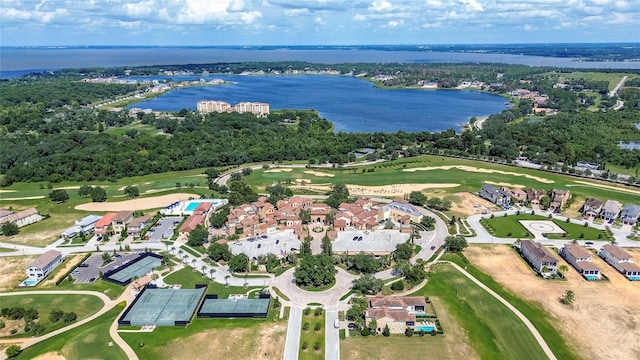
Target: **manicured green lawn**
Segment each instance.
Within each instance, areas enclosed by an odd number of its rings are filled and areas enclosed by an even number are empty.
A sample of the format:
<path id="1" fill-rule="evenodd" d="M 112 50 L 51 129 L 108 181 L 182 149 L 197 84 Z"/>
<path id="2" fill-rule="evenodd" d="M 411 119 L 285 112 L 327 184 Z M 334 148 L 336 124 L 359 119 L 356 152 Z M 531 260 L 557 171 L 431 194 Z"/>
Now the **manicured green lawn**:
<path id="1" fill-rule="evenodd" d="M 90 322 L 59 335 L 34 345 L 22 351 L 16 359 L 32 359 L 40 355 L 50 352 L 59 352 L 67 359 L 86 359 L 123 360 L 127 358 L 125 354 L 115 343 L 111 346 L 108 345 L 112 340 L 109 334 L 109 327 L 123 309 L 123 305 L 117 306 L 106 313 Z"/>
<path id="2" fill-rule="evenodd" d="M 273 287 L 274 292 L 283 300 L 288 301 L 290 301 L 290 298 L 283 293 L 282 294 L 281 290 L 276 287 Z"/>
<path id="3" fill-rule="evenodd" d="M 636 76 L 634 74 L 620 73 L 580 72 L 574 72 L 566 74 L 562 74 L 564 77 L 572 79 L 582 79 L 596 81 L 609 81 L 608 88 L 609 90 L 613 90 L 623 76 L 627 75 L 629 79 L 631 79 Z"/>
<path id="4" fill-rule="evenodd" d="M 432 272 L 427 285 L 412 295 L 429 296 L 436 296 L 440 298 L 448 310 L 467 331 L 471 345 L 479 355 L 481 359 L 545 359 L 545 354 L 531 333 L 521 321 L 509 310 L 489 294 L 473 283 L 452 266 L 446 265 L 438 265 Z"/>
<path id="5" fill-rule="evenodd" d="M 181 284 L 182 288 L 191 289 L 195 288 L 195 284 L 205 284 L 208 286 L 207 291 L 208 294 L 217 294 L 219 298 L 226 298 L 231 294 L 244 294 L 253 289 L 259 289 L 262 287 L 249 287 L 245 289 L 244 287 L 233 286 L 225 287 L 224 284 L 220 284 L 216 282 L 212 282 L 207 278 L 203 278 L 200 272 L 194 272 L 191 267 L 186 267 L 173 273 L 165 278 L 164 281 L 167 284 Z"/>
<path id="6" fill-rule="evenodd" d="M 312 184 L 319 184 L 330 185 L 335 183 L 354 184 L 368 186 L 378 186 L 391 184 L 414 183 L 431 183 L 435 184 L 450 183 L 461 184 L 457 187 L 439 189 L 446 194 L 451 194 L 462 191 L 478 192 L 485 181 L 502 182 L 522 185 L 526 187 L 549 190 L 556 188 L 565 188 L 567 184 L 574 196 L 582 198 L 593 197 L 629 202 L 629 197 L 638 197 L 623 190 L 631 188 L 622 185 L 618 186 L 621 190 L 607 189 L 578 183 L 574 181 L 585 181 L 608 186 L 616 186 L 616 184 L 599 182 L 531 169 L 496 164 L 478 161 L 426 155 L 416 157 L 405 158 L 383 163 L 366 165 L 355 168 L 330 168 L 312 169 L 317 171 L 334 175 L 333 177 L 325 176 L 318 176 L 306 173 L 310 169 L 300 168 L 294 168 L 290 171 L 284 172 L 267 172 L 263 169 L 255 170 L 244 179 L 256 190 L 264 192 L 265 187 L 279 181 L 285 184 L 290 181 L 295 184 L 296 179 L 304 179 Z M 404 171 L 413 168 L 447 166 L 461 165 L 516 174 L 470 172 L 454 168 L 446 170 L 441 169 L 422 171 Z M 541 182 L 534 177 L 539 177 L 552 182 Z M 528 175 L 534 178 L 529 178 L 522 175 Z M 373 172 L 366 171 L 373 168 Z"/>
<path id="7" fill-rule="evenodd" d="M 321 316 L 315 316 L 313 309 L 309 315 L 303 315 L 302 322 L 299 357 L 300 360 L 306 360 L 325 359 L 325 315 L 324 310 Z M 319 343 L 320 350 L 315 350 L 313 346 Z M 314 330 L 317 323 L 321 324 L 319 330 Z M 308 330 L 304 330 L 305 323 L 308 323 Z M 303 350 L 303 344 L 307 344 L 306 350 Z"/>
<path id="8" fill-rule="evenodd" d="M 481 223 L 486 229 L 496 237 L 511 238 L 532 238 L 531 234 L 519 223 L 519 220 L 533 220 L 550 221 L 547 217 L 536 215 L 522 214 L 520 215 L 514 215 L 505 217 L 501 216 L 482 220 Z M 568 223 L 554 219 L 552 221 L 568 233 L 564 239 L 568 239 L 601 240 L 605 241 L 611 238 L 605 231 L 572 223 Z M 562 235 L 549 235 L 548 237 L 552 239 L 563 239 Z"/>
<path id="9" fill-rule="evenodd" d="M 87 295 L 51 295 L 37 294 L 33 295 L 10 296 L 0 297 L 0 308 L 11 307 L 35 308 L 38 312 L 39 316 L 38 323 L 47 328 L 41 335 L 63 327 L 70 324 L 61 320 L 55 323 L 50 322 L 49 317 L 50 313 L 54 308 L 66 312 L 75 312 L 77 316 L 77 321 L 81 320 L 93 314 L 102 308 L 103 304 L 102 300 L 95 296 Z M 16 336 L 24 336 L 23 329 L 20 329 Z"/>
<path id="10" fill-rule="evenodd" d="M 443 255 L 442 260 L 446 260 L 454 262 L 463 267 L 472 275 L 501 296 L 516 308 L 534 325 L 558 359 L 579 359 L 576 355 L 567 345 L 564 339 L 554 326 L 554 321 L 540 304 L 527 301 L 516 296 L 511 293 L 498 283 L 494 279 L 471 264 L 465 263 L 459 256 L 449 253 Z M 464 327 L 467 319 L 464 313 L 459 313 L 459 318 Z M 445 301 L 445 303 L 453 307 L 457 305 L 456 301 Z M 430 291 L 429 286 L 431 279 L 425 288 Z M 444 282 L 447 278 L 440 278 Z"/>

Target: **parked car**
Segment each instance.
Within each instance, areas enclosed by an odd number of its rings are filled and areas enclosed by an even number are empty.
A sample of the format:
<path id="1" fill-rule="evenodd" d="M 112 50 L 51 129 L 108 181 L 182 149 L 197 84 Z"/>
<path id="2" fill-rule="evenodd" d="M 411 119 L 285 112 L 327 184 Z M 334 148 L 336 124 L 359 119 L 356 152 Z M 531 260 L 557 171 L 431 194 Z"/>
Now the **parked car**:
<path id="1" fill-rule="evenodd" d="M 357 324 L 356 324 L 352 322 L 348 323 L 348 329 L 355 329 L 357 328 Z"/>
<path id="2" fill-rule="evenodd" d="M 293 247 L 292 248 L 291 246 L 290 251 L 297 251 L 297 248 Z"/>
<path id="3" fill-rule="evenodd" d="M 262 235 L 261 238 L 265 239 L 269 236 L 266 235 Z"/>
<path id="4" fill-rule="evenodd" d="M 335 319 L 334 324 L 334 328 L 336 328 L 336 329 L 340 327 L 340 323 L 339 319 Z"/>
<path id="5" fill-rule="evenodd" d="M 590 241 L 585 242 L 586 245 L 593 245 L 594 243 Z"/>
<path id="6" fill-rule="evenodd" d="M 435 248 L 435 246 L 431 246 L 430 249 L 430 250 L 434 250 Z"/>

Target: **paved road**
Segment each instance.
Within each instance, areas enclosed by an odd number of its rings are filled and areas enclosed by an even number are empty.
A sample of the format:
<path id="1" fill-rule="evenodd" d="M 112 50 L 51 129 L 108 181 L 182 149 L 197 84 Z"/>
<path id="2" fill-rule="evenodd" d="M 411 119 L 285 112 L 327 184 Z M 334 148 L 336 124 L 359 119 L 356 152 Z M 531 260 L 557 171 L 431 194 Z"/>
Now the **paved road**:
<path id="1" fill-rule="evenodd" d="M 302 307 L 296 306 L 291 306 L 288 323 L 287 333 L 286 337 L 285 348 L 283 359 L 286 360 L 297 360 L 298 356 L 300 340 L 301 329 L 302 315 Z"/>
<path id="2" fill-rule="evenodd" d="M 622 78 L 619 82 L 614 88 L 613 90 L 609 92 L 609 96 L 612 97 L 616 95 L 618 91 L 623 85 L 626 80 L 627 80 L 628 76 L 624 75 Z"/>
<path id="3" fill-rule="evenodd" d="M 325 338 L 325 360 L 340 360 L 340 349 L 339 330 L 334 327 L 335 322 L 338 318 L 338 309 L 337 305 L 335 306 L 326 307 Z"/>
<path id="4" fill-rule="evenodd" d="M 452 266 L 458 270 L 469 279 L 477 285 L 486 291 L 504 305 L 518 317 L 522 321 L 532 334 L 547 356 L 551 360 L 557 360 L 557 359 L 541 335 L 532 323 L 517 309 L 507 301 L 488 287 L 456 264 L 447 261 L 447 263 Z"/>

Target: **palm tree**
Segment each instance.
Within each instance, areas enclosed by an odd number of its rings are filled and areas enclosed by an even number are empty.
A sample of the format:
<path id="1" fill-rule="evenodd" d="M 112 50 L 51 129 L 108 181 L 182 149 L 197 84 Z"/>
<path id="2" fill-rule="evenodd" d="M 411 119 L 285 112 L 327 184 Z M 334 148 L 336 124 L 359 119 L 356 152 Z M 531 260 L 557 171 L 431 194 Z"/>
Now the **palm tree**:
<path id="1" fill-rule="evenodd" d="M 207 276 L 205 275 L 206 273 L 205 274 L 206 267 L 207 266 L 203 265 L 201 267 L 203 277 Z"/>
<path id="2" fill-rule="evenodd" d="M 575 299 L 575 295 L 573 291 L 571 290 L 566 290 L 563 299 L 562 297 L 562 302 L 567 305 L 571 305 Z"/>
<path id="3" fill-rule="evenodd" d="M 211 280 L 213 281 L 214 279 L 215 269 L 211 268 L 209 268 L 209 272 Z"/>

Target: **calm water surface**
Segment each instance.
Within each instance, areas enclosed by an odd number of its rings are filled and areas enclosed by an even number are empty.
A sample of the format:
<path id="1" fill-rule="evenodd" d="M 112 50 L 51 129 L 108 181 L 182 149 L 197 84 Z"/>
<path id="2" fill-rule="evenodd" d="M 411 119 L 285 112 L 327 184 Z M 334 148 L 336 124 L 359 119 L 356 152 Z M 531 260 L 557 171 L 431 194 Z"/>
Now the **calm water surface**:
<path id="1" fill-rule="evenodd" d="M 357 132 L 362 131 L 368 132 L 413 131 L 438 131 L 453 128 L 460 130 L 459 124 L 468 122 L 471 117 L 488 115 L 502 111 L 505 107 L 505 100 L 499 96 L 472 91 L 444 90 L 398 89 L 391 90 L 375 88 L 372 83 L 354 77 L 319 75 L 274 76 L 231 76 L 213 75 L 204 79 L 219 78 L 234 83 L 226 85 L 192 87 L 173 90 L 161 96 L 129 106 L 164 111 L 177 111 L 184 108 L 195 109 L 198 100 L 215 100 L 226 101 L 232 105 L 244 101 L 264 102 L 269 103 L 272 110 L 283 109 L 317 109 L 321 116 L 333 122 L 337 131 Z M 177 77 L 173 80 L 192 80 L 202 78 L 197 76 L 189 77 Z M 163 79 L 158 77 L 145 79 Z"/>

